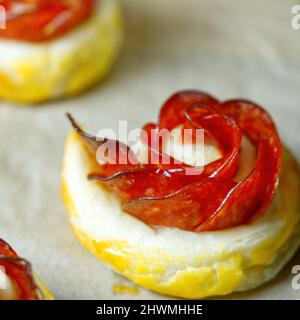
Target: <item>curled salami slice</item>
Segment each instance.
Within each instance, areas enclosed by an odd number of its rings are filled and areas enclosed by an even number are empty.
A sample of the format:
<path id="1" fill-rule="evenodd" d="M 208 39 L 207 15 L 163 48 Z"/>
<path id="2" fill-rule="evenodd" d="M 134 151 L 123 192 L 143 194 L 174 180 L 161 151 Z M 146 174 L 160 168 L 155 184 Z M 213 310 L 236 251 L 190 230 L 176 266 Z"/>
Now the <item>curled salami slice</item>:
<path id="1" fill-rule="evenodd" d="M 148 224 L 155 225 L 181 228 L 185 230 L 195 230 L 206 221 L 210 218 L 210 213 L 217 211 L 225 197 L 230 191 L 234 185 L 231 181 L 227 181 L 216 178 L 207 178 L 199 182 L 189 184 L 174 193 L 164 197 L 145 197 L 130 201 L 124 204 L 124 210 Z"/>
<path id="2" fill-rule="evenodd" d="M 30 263 L 23 259 L 17 256 L 15 252 L 7 243 L 0 239 L 0 266 L 5 269 L 5 274 L 12 280 L 14 284 L 17 288 L 19 300 L 39 300 L 42 296 L 40 291 L 35 284 Z"/>
<path id="3" fill-rule="evenodd" d="M 148 151 L 148 161 L 154 153 L 158 155 L 159 163 L 138 163 L 133 164 L 107 163 L 103 165 L 99 164 L 99 170 L 90 174 L 89 178 L 106 184 L 118 194 L 123 203 L 123 207 L 126 212 L 151 225 L 175 227 L 196 232 L 223 229 L 251 222 L 263 214 L 269 206 L 274 197 L 278 182 L 281 163 L 282 146 L 272 119 L 266 111 L 252 102 L 241 100 L 233 100 L 222 103 L 207 94 L 195 91 L 184 91 L 174 95 L 163 105 L 160 115 L 158 124 L 151 123 L 146 125 L 141 138 Z M 160 134 L 165 128 L 169 131 L 179 127 L 185 129 L 203 129 L 207 138 L 214 140 L 222 155 L 220 159 L 207 164 L 202 169 L 182 163 L 177 163 L 175 159 L 169 156 L 170 162 L 165 165 L 164 160 L 168 155 L 164 154 Z M 246 136 L 257 149 L 257 157 L 254 169 L 243 180 L 238 182 L 234 181 L 238 168 L 242 136 Z M 86 144 L 90 145 L 93 138 L 79 129 L 73 119 L 72 125 L 82 137 Z M 186 174 L 186 169 L 195 169 L 195 174 Z M 132 152 L 129 147 L 122 145 L 121 152 L 125 150 Z M 96 152 L 95 145 L 91 153 Z M 153 139 L 159 142 L 153 144 Z"/>

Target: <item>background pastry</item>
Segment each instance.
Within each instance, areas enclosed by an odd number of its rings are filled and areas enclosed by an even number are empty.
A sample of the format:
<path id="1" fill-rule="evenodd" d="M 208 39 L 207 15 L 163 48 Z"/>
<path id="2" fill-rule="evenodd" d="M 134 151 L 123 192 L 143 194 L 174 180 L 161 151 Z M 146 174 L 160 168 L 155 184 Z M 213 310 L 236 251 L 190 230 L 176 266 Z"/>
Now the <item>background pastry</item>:
<path id="1" fill-rule="evenodd" d="M 0 4 L 6 8 L 6 29 L 0 30 L 0 50 L 1 54 L 0 69 L 0 98 L 24 102 L 38 102 L 50 99 L 77 94 L 93 84 L 108 73 L 119 52 L 122 42 L 123 35 L 122 14 L 118 1 L 112 0 L 74 0 L 70 1 L 52 0 L 17 1 L 1 0 Z"/>

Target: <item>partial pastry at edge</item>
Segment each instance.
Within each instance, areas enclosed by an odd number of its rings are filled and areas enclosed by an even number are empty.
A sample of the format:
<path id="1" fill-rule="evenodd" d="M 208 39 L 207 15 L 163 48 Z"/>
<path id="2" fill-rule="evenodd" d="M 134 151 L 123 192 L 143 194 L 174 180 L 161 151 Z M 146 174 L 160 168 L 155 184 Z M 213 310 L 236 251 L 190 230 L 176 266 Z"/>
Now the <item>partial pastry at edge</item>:
<path id="1" fill-rule="evenodd" d="M 123 39 L 123 30 L 122 11 L 118 0 L 74 0 L 67 2 L 59 0 L 55 1 L 41 0 L 30 1 L 24 0 L 15 1 L 1 0 L 0 4 L 5 6 L 7 10 L 7 18 L 6 29 L 0 30 L 0 50 L 1 54 L 0 69 L 0 98 L 27 103 L 35 103 L 77 94 L 88 88 L 101 78 L 105 77 L 110 70 L 119 53 Z"/>
<path id="2" fill-rule="evenodd" d="M 51 300 L 54 298 L 42 281 L 37 275 L 33 273 L 31 266 L 29 262 L 19 257 L 13 249 L 4 241 L 0 239 L 0 277 L 1 281 L 0 292 L 0 300 Z"/>
<path id="3" fill-rule="evenodd" d="M 204 146 L 211 154 L 205 162 L 205 171 L 197 177 L 183 179 L 178 176 L 178 166 L 173 172 L 170 166 L 153 171 L 153 167 L 140 162 L 133 167 L 117 164 L 99 164 L 93 151 L 102 142 L 82 132 L 73 120 L 75 131 L 67 138 L 62 176 L 63 180 L 63 195 L 73 229 L 83 245 L 113 269 L 141 286 L 163 294 L 186 298 L 200 298 L 247 290 L 258 286 L 274 278 L 298 249 L 300 244 L 299 213 L 300 176 L 298 164 L 291 154 L 282 146 L 274 124 L 265 110 L 249 101 L 235 100 L 222 103 L 210 96 L 199 92 L 190 91 L 175 94 L 164 105 L 160 114 L 160 124 L 146 124 L 145 131 L 155 127 L 173 129 L 179 125 L 190 128 L 203 127 L 216 142 L 212 151 L 211 145 Z M 164 150 L 155 150 L 163 155 Z M 205 190 L 210 190 L 209 194 L 205 196 Z M 146 147 L 146 152 L 154 152 Z"/>

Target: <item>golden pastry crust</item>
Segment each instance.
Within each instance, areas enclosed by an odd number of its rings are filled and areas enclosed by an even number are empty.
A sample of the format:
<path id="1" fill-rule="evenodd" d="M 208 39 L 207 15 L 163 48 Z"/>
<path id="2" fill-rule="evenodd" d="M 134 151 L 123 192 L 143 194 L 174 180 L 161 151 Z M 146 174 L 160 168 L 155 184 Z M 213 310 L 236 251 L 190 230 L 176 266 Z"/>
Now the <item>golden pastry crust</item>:
<path id="1" fill-rule="evenodd" d="M 152 228 L 123 212 L 116 196 L 100 184 L 87 181 L 86 176 L 95 164 L 86 151 L 76 133 L 73 133 L 67 138 L 62 176 L 63 182 L 62 194 L 70 217 L 71 224 L 75 233 L 84 246 L 113 269 L 139 285 L 159 293 L 185 298 L 202 298 L 210 296 L 223 295 L 233 292 L 247 290 L 258 286 L 273 278 L 283 267 L 297 250 L 300 243 L 300 230 L 299 226 L 300 216 L 300 176 L 298 164 L 289 152 L 285 150 L 281 178 L 276 198 L 268 212 L 250 225 L 245 225 L 220 231 L 196 233 L 172 228 Z"/>
<path id="2" fill-rule="evenodd" d="M 29 43 L 0 39 L 1 60 L 0 65 L 0 98 L 27 103 L 35 103 L 56 98 L 75 95 L 89 87 L 108 73 L 119 52 L 123 37 L 123 31 L 122 10 L 117 0 L 101 0 L 97 6 L 92 16 L 85 22 L 67 34 L 51 41 L 44 43 Z"/>
<path id="3" fill-rule="evenodd" d="M 35 279 L 35 280 L 38 286 L 41 291 L 43 296 L 43 300 L 54 300 L 54 296 L 52 294 L 43 282 L 40 277 L 36 274 L 34 275 Z"/>

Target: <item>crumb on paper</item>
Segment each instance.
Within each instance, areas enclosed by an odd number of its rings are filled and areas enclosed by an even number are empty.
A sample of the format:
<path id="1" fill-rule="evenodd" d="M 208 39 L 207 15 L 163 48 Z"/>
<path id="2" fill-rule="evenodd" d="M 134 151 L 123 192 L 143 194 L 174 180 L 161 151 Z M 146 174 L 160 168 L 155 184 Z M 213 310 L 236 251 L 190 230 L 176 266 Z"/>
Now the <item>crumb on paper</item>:
<path id="1" fill-rule="evenodd" d="M 113 287 L 113 292 L 116 294 L 130 294 L 134 295 L 139 293 L 139 289 L 138 287 L 130 286 L 120 285 L 116 285 L 114 286 Z"/>

